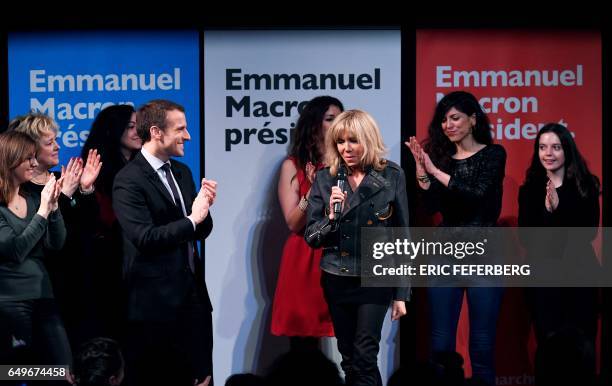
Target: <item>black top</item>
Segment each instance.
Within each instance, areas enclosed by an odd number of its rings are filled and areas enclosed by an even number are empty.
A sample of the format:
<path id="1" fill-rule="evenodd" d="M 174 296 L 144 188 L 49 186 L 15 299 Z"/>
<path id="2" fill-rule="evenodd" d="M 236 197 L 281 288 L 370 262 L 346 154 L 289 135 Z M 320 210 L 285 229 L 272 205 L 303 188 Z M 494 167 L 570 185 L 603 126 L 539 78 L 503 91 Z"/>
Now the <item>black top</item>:
<path id="1" fill-rule="evenodd" d="M 438 180 L 430 176 L 431 184 L 429 189 L 424 191 L 426 207 L 432 214 L 439 211 L 443 217 L 441 226 L 495 226 L 501 211 L 503 187 L 503 181 L 505 173 L 506 153 L 502 146 L 494 144 L 487 146 L 468 158 L 459 160 L 452 159 L 448 170 L 444 170 L 451 176 L 448 187 L 444 187 Z"/>
<path id="2" fill-rule="evenodd" d="M 62 193 L 59 197 L 58 202 L 67 233 L 65 242 L 62 248 L 58 250 L 46 250 L 44 262 L 52 283 L 55 296 L 61 309 L 64 319 L 68 319 L 68 313 L 76 315 L 83 312 L 82 308 L 84 303 L 93 301 L 90 296 L 91 287 L 97 284 L 91 277 L 101 273 L 89 258 L 91 254 L 90 250 L 95 226 L 98 221 L 97 210 L 97 204 L 95 194 L 81 194 L 78 188 L 70 199 Z M 40 197 L 44 185 L 37 184 L 30 181 L 22 184 L 21 190 L 33 196 Z M 57 179 L 61 177 L 60 173 L 54 172 Z M 78 312 L 74 308 L 79 308 Z"/>
<path id="3" fill-rule="evenodd" d="M 61 212 L 67 227 L 69 228 L 69 238 L 80 239 L 80 233 L 77 238 L 73 236 L 86 230 L 90 231 L 94 228 L 95 218 L 93 218 L 97 211 L 97 203 L 94 194 L 81 194 L 79 188 L 77 188 L 71 199 L 62 193 L 59 197 L 58 202 Z M 44 186 L 30 181 L 21 185 L 21 191 L 32 195 L 36 195 L 40 196 Z M 60 172 L 53 172 L 58 181 L 61 177 Z"/>
<path id="4" fill-rule="evenodd" d="M 45 250 L 52 249 L 59 250 L 65 241 L 66 231 L 60 210 L 53 211 L 46 219 L 37 214 L 40 203 L 40 196 L 25 194 L 27 205 L 27 213 L 25 218 L 18 217 L 5 206 L 0 206 L 0 300 L 21 300 L 45 298 L 53 298 L 53 293 L 47 272 L 41 260 L 45 255 Z"/>
<path id="5" fill-rule="evenodd" d="M 575 183 L 566 179 L 562 185 L 556 189 L 559 200 L 557 208 L 552 212 L 548 212 L 545 207 L 546 181 L 521 186 L 519 193 L 519 223 L 520 229 L 519 236 L 526 253 L 526 258 L 532 262 L 532 276 L 538 279 L 538 284 L 552 287 L 563 286 L 575 287 L 590 286 L 596 287 L 609 280 L 602 271 L 595 254 L 591 241 L 597 236 L 600 212 L 598 195 L 593 193 L 582 198 Z"/>
<path id="6" fill-rule="evenodd" d="M 548 212 L 545 207 L 546 185 L 546 180 L 540 183 L 521 186 L 519 192 L 519 226 L 530 227 L 598 227 L 600 211 L 598 197 L 594 195 L 581 196 L 576 185 L 573 181 L 565 181 L 561 186 L 556 189 L 559 200 L 557 208 L 552 212 Z"/>

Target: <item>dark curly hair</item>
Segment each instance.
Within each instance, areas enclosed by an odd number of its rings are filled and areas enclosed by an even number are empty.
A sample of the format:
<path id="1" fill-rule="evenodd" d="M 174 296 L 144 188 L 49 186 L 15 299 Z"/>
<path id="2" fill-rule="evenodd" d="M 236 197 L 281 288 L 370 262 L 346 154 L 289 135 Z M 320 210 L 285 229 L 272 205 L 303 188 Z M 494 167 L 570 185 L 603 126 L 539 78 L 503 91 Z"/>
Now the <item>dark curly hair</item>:
<path id="1" fill-rule="evenodd" d="M 424 144 L 424 148 L 434 163 L 442 170 L 447 171 L 452 157 L 456 151 L 456 147 L 443 132 L 442 126 L 442 122 L 449 110 L 453 108 L 469 116 L 474 116 L 476 122 L 472 130 L 472 135 L 475 141 L 481 144 L 489 145 L 493 142 L 489 120 L 475 96 L 470 93 L 463 91 L 455 91 L 444 96 L 437 105 L 432 119 L 428 128 L 428 137 Z"/>
<path id="2" fill-rule="evenodd" d="M 599 195 L 600 184 L 598 178 L 590 173 L 585 160 L 581 155 L 569 130 L 563 125 L 556 123 L 548 123 L 539 130 L 534 142 L 534 149 L 530 165 L 526 172 L 525 185 L 534 184 L 545 184 L 547 179 L 546 169 L 542 166 L 539 155 L 539 142 L 542 134 L 549 133 L 553 133 L 557 135 L 561 143 L 563 150 L 565 159 L 564 166 L 564 183 L 570 182 L 575 184 L 580 195 L 584 198 L 588 196 Z"/>
<path id="3" fill-rule="evenodd" d="M 330 106 L 336 106 L 342 111 L 344 111 L 343 104 L 336 98 L 329 96 L 318 96 L 308 102 L 302 112 L 297 122 L 288 155 L 295 158 L 299 169 L 304 169 L 306 164 L 310 162 L 316 165 L 322 161 L 323 154 L 320 154 L 318 144 L 324 142 L 324 137 L 321 131 L 323 118 Z"/>

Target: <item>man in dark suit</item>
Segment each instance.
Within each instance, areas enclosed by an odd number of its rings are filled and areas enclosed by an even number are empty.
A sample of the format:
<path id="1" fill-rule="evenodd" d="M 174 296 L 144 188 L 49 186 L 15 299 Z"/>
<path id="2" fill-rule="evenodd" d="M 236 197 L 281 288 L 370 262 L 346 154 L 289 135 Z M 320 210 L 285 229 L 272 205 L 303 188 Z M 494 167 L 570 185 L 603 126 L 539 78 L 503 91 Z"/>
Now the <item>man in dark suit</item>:
<path id="1" fill-rule="evenodd" d="M 137 131 L 143 142 L 142 150 L 116 176 L 113 187 L 113 206 L 123 232 L 124 244 L 124 267 L 128 293 L 128 325 L 126 374 L 129 385 L 135 386 L 156 384 L 171 385 L 206 385 L 212 381 L 212 308 L 204 280 L 203 263 L 198 254 L 196 240 L 204 240 L 212 231 L 212 220 L 208 210 L 216 196 L 216 182 L 203 178 L 198 194 L 189 167 L 169 157 L 184 156 L 184 143 L 190 139 L 183 107 L 173 102 L 162 100 L 155 100 L 142 105 L 137 114 Z"/>

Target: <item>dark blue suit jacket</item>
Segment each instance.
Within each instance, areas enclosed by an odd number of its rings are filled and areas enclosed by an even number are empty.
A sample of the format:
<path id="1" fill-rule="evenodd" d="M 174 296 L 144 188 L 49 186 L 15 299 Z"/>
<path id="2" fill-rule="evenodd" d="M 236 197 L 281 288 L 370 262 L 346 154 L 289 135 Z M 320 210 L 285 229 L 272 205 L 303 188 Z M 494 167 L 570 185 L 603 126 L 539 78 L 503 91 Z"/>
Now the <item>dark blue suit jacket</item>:
<path id="1" fill-rule="evenodd" d="M 197 257 L 196 240 L 204 240 L 212 231 L 212 220 L 210 213 L 205 220 L 194 229 L 192 222 L 184 216 L 181 208 L 175 205 L 169 193 L 157 173 L 140 152 L 116 176 L 113 187 L 113 207 L 122 229 L 124 242 L 124 274 L 127 281 L 128 293 L 128 319 L 132 321 L 165 321 L 172 320 L 195 286 L 197 293 L 201 295 L 205 305 L 212 311 L 211 303 L 204 280 L 204 265 L 200 258 L 195 258 L 195 274 L 189 269 L 188 248 L 193 246 Z M 181 190 L 187 214 L 191 214 L 191 207 L 197 193 L 191 172 L 185 164 L 171 159 L 172 172 Z"/>

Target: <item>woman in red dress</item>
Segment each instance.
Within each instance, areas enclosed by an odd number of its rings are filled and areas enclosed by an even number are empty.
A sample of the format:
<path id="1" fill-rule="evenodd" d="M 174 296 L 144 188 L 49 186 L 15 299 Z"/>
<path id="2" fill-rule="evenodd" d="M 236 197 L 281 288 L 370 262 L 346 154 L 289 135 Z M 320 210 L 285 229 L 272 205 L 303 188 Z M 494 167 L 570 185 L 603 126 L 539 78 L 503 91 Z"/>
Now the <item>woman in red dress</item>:
<path id="1" fill-rule="evenodd" d="M 307 216 L 308 200 L 315 173 L 322 165 L 325 133 L 336 116 L 344 110 L 342 103 L 338 99 L 327 96 L 319 96 L 309 101 L 298 119 L 292 144 L 287 159 L 282 163 L 278 186 L 278 196 L 286 223 L 291 232 L 284 246 L 273 304 L 271 329 L 272 335 L 290 336 L 291 349 L 316 346 L 318 337 L 334 336 L 332 324 L 327 304 L 324 299 L 320 281 L 321 275 L 319 265 L 321 257 L 321 249 L 311 249 L 306 243 L 303 236 Z"/>

